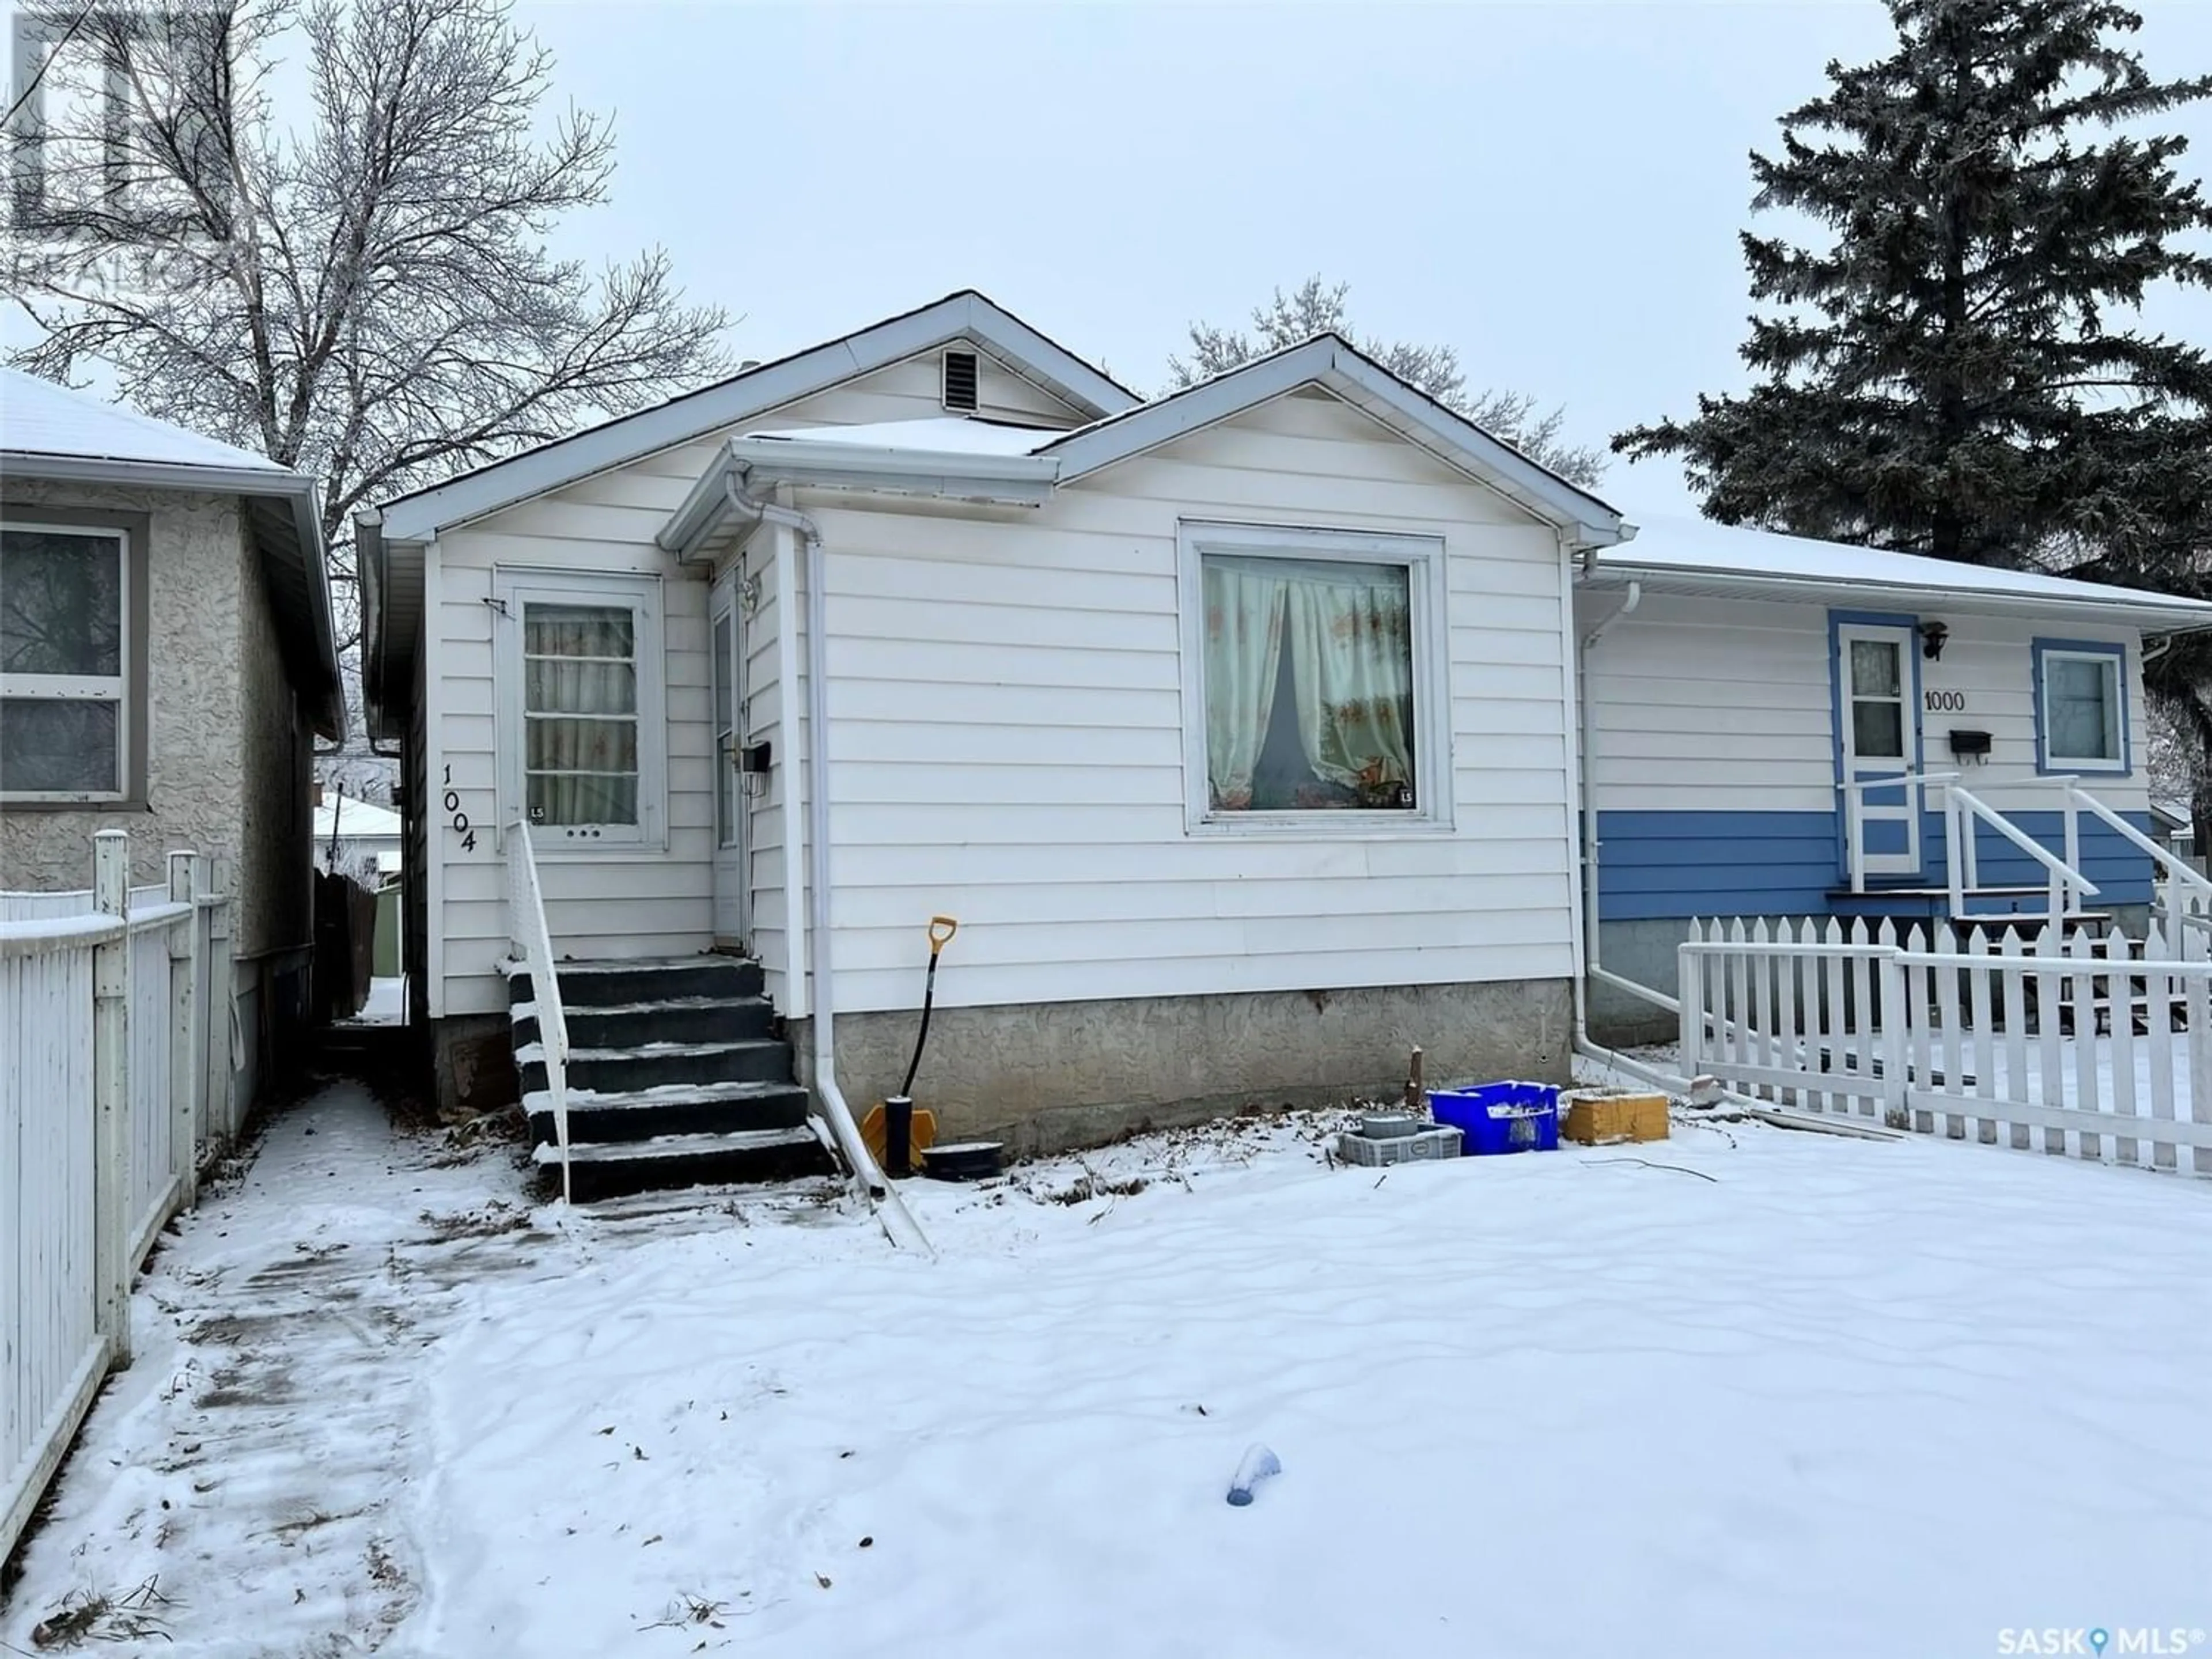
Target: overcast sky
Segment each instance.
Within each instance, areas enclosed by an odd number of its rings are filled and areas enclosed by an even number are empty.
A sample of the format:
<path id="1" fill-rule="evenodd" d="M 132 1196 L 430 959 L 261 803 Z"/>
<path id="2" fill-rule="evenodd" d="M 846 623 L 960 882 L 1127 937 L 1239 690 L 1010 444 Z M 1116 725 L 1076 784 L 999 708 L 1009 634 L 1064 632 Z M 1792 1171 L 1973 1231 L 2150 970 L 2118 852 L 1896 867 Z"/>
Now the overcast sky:
<path id="1" fill-rule="evenodd" d="M 1876 1 L 1326 6 L 606 4 L 526 4 L 520 14 L 558 56 L 557 85 L 580 105 L 616 113 L 621 162 L 613 205 L 575 226 L 575 247 L 611 255 L 662 241 L 691 292 L 741 314 L 733 349 L 769 359 L 963 287 L 975 286 L 1140 391 L 1157 390 L 1191 319 L 1237 320 L 1272 289 L 1316 271 L 1348 282 L 1360 328 L 1456 345 L 1473 383 L 1522 387 L 1567 406 L 1570 436 L 1596 443 L 1629 423 L 1692 409 L 1696 392 L 1735 386 L 1747 295 L 1735 237 L 1748 213 L 1748 150 L 1772 145 L 1776 116 L 1821 90 L 1826 62 L 1879 58 L 1893 37 Z M 2212 67 L 2212 0 L 2153 3 L 2138 40 L 2153 73 L 2169 77 Z M 1614 463 L 1605 489 L 1625 505 L 1680 511 L 1692 501 L 1673 465 Z M 2159 325 L 2212 344 L 2212 299 L 2193 295 L 2158 307 Z M 2212 169 L 2212 109 L 2201 104 L 2170 122 L 2191 137 L 2191 173 Z"/>

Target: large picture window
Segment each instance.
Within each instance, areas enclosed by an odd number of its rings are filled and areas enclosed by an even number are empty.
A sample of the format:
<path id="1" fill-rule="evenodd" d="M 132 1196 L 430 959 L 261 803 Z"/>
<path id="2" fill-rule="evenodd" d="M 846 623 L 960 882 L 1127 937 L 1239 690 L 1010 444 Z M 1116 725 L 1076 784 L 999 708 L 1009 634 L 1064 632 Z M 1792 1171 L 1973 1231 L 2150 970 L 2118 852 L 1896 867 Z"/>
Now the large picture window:
<path id="1" fill-rule="evenodd" d="M 1187 686 L 1198 820 L 1225 826 L 1293 817 L 1305 822 L 1413 822 L 1437 817 L 1429 781 L 1442 775 L 1430 753 L 1437 723 L 1429 628 L 1441 609 L 1431 587 L 1439 574 L 1437 545 L 1424 539 L 1194 526 L 1185 532 L 1186 631 L 1195 685 Z"/>
<path id="2" fill-rule="evenodd" d="M 2083 772 L 2124 773 L 2129 770 L 2124 647 L 2114 644 L 2037 640 L 2033 647 L 2036 686 L 2039 770 L 2048 773 Z"/>
<path id="3" fill-rule="evenodd" d="M 658 842 L 664 781 L 659 585 L 635 579 L 550 578 L 542 585 L 518 573 L 503 573 L 499 587 L 507 623 L 504 661 L 507 790 L 541 847 Z"/>
<path id="4" fill-rule="evenodd" d="M 134 612 L 131 532 L 124 527 L 48 522 L 27 514 L 0 521 L 0 797 L 14 802 L 120 803 L 133 794 L 133 631 L 144 624 Z"/>

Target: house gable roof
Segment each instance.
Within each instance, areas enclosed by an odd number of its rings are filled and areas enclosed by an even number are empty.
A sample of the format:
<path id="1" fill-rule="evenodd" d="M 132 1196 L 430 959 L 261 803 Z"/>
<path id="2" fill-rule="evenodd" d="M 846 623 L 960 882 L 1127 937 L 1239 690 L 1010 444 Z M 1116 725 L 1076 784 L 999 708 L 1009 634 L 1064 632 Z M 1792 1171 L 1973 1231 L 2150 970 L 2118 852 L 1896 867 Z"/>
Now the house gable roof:
<path id="1" fill-rule="evenodd" d="M 345 735 L 345 710 L 314 481 L 267 458 L 21 371 L 0 368 L 0 477 L 238 495 L 262 565 L 289 675 L 319 734 L 335 742 Z"/>
<path id="2" fill-rule="evenodd" d="M 969 289 L 679 397 L 399 498 L 383 507 L 380 534 L 386 542 L 414 541 L 765 413 L 957 339 L 972 342 L 1089 418 L 1114 415 L 1139 404 L 1139 397 L 980 293 Z"/>
<path id="3" fill-rule="evenodd" d="M 1601 500 L 1560 477 L 1394 374 L 1339 335 L 1325 333 L 1228 370 L 1161 398 L 1096 421 L 1039 447 L 1034 453 L 1058 459 L 1062 485 L 1309 385 L 1319 385 L 1398 434 L 1588 546 L 1610 545 L 1624 538 L 1620 514 Z"/>

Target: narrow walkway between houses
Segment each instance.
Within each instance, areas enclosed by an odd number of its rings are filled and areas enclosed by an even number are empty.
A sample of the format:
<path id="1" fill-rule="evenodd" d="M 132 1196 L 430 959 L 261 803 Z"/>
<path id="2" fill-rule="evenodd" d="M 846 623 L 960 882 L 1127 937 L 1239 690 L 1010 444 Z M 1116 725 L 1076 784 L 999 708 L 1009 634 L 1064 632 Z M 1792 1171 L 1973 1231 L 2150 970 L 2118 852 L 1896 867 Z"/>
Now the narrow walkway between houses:
<path id="1" fill-rule="evenodd" d="M 416 1577 L 404 1475 L 417 1462 L 419 1351 L 451 1320 L 454 1267 L 495 1254 L 505 1269 L 526 1268 L 534 1251 L 507 1230 L 522 1211 L 491 1209 L 482 1159 L 441 1170 L 430 1162 L 434 1143 L 402 1139 L 364 1089 L 335 1086 L 276 1120 L 244 1177 L 210 1192 L 155 1256 L 134 1299 L 135 1362 L 100 1399 L 0 1623 L 0 1638 L 20 1647 L 61 1645 L 70 1635 L 204 1656 L 337 1655 L 366 1651 L 412 1607 Z"/>
<path id="2" fill-rule="evenodd" d="M 311 1659 L 380 1650 L 421 1601 L 422 1506 L 430 1458 L 426 1349 L 470 1322 L 472 1288 L 575 1268 L 588 1243 L 533 1230 L 520 1163 L 506 1146 L 453 1150 L 445 1137 L 395 1131 L 383 1106 L 359 1085 L 338 1084 L 276 1117 L 243 1174 L 212 1187 L 155 1253 L 134 1295 L 135 1363 L 102 1394 L 0 1613 L 0 1650 L 172 1652 L 206 1659 Z M 592 1233 L 730 1224 L 727 1211 L 691 1204 L 594 1218 Z"/>

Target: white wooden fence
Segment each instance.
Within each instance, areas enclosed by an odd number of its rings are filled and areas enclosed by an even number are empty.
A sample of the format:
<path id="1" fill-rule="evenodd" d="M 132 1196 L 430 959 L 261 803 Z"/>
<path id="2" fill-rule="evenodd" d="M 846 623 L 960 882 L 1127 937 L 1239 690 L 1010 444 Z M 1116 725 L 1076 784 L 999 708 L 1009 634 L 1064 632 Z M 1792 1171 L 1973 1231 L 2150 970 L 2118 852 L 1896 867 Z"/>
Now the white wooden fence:
<path id="1" fill-rule="evenodd" d="M 0 1560 L 12 1550 L 106 1373 L 130 1362 L 129 1285 L 163 1224 L 194 1198 L 201 1158 L 234 1134 L 228 928 L 214 861 L 190 853 L 171 854 L 167 887 L 128 890 L 128 838 L 112 830 L 94 837 L 94 887 L 77 893 L 0 894 Z"/>
<path id="2" fill-rule="evenodd" d="M 1695 923 L 1680 953 L 1681 1069 L 1795 1109 L 1879 1118 L 1893 1127 L 2161 1169 L 2212 1173 L 2212 935 L 2185 926 L 2170 944 L 2155 923 L 2139 944 L 2118 934 L 2100 939 L 2028 921 L 2029 934 L 1990 923 L 1958 931 L 1830 921 Z"/>

